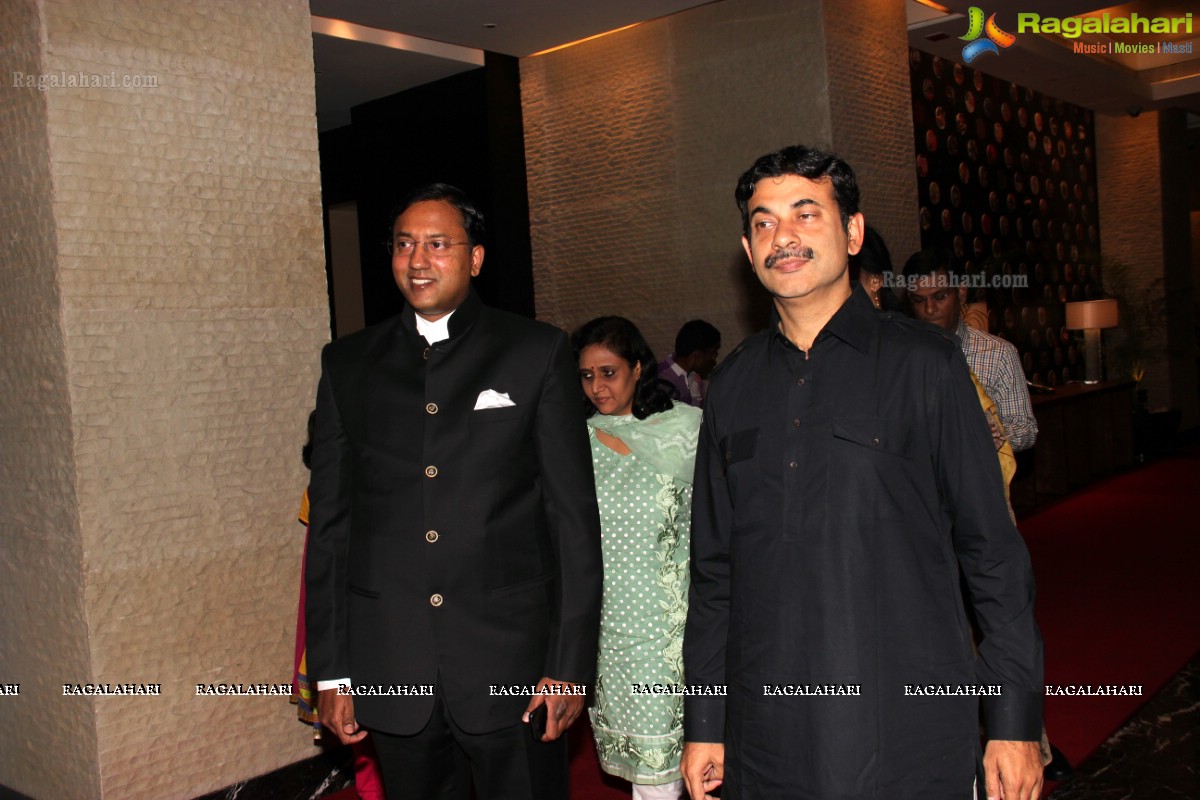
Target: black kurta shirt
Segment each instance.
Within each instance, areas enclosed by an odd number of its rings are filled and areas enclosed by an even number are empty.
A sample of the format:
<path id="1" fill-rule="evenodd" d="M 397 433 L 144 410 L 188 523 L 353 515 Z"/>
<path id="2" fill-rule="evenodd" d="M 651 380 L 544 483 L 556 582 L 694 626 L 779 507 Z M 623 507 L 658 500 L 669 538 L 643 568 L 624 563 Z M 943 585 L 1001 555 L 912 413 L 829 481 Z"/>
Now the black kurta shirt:
<path id="1" fill-rule="evenodd" d="M 1033 616 L 1034 585 L 1026 549 L 1008 515 L 995 450 L 961 351 L 953 340 L 931 326 L 874 309 L 864 292 L 853 292 L 804 354 L 773 327 L 739 346 L 715 373 L 706 404 L 697 462 L 692 533 L 692 583 L 684 652 L 687 681 L 692 686 L 728 685 L 728 697 L 690 696 L 684 714 L 687 741 L 726 742 L 727 797 L 896 797 L 923 790 L 926 796 L 969 796 L 978 750 L 978 696 L 943 692 L 1001 691 L 983 699 L 991 739 L 1037 740 L 1041 723 L 1042 645 Z M 979 656 L 974 655 L 960 587 L 960 565 L 981 627 Z M 796 686 L 835 687 L 842 695 L 794 696 Z"/>

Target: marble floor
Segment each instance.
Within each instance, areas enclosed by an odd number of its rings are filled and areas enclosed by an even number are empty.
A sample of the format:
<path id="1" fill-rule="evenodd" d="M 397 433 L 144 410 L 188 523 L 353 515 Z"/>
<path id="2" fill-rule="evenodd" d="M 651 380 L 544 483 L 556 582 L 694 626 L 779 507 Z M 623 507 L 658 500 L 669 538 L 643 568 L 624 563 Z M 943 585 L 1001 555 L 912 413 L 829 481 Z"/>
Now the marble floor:
<path id="1" fill-rule="evenodd" d="M 1152 698 L 1091 756 L 1076 767 L 1076 778 L 1058 788 L 1050 795 L 1051 800 L 1166 800 L 1170 798 L 1200 798 L 1200 655 L 1196 655 L 1157 695 Z"/>
<path id="2" fill-rule="evenodd" d="M 1090 757 L 1076 766 L 1076 778 L 1055 788 L 1049 795 L 1050 800 L 1168 800 L 1173 797 L 1200 800 L 1200 657 L 1199 653 Z M 332 748 L 315 757 L 267 775 L 206 795 L 195 800 L 310 800 L 328 796 L 353 783 L 353 766 L 349 748 Z M 7 796 L 0 790 L 0 800 Z"/>
<path id="3" fill-rule="evenodd" d="M 318 800 L 353 785 L 354 775 L 353 756 L 349 747 L 321 748 L 320 754 L 263 776 L 258 777 L 194 799 L 199 800 Z"/>

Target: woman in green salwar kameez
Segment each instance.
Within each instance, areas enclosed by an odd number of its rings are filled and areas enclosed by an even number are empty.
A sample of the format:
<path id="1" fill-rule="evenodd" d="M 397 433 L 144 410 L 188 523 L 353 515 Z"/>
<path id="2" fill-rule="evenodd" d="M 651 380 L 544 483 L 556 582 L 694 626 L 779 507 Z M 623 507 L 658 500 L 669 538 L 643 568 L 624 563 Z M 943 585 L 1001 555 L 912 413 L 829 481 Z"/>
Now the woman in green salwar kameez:
<path id="1" fill-rule="evenodd" d="M 604 317 L 587 323 L 572 337 L 589 414 L 588 420 L 601 521 L 604 586 L 595 701 L 590 713 L 600 764 L 606 772 L 632 781 L 634 800 L 677 800 L 683 790 L 679 767 L 683 733 L 682 642 L 689 582 L 688 562 L 693 470 L 701 410 L 671 400 L 668 389 L 657 377 L 657 362 L 636 325 L 621 317 Z"/>

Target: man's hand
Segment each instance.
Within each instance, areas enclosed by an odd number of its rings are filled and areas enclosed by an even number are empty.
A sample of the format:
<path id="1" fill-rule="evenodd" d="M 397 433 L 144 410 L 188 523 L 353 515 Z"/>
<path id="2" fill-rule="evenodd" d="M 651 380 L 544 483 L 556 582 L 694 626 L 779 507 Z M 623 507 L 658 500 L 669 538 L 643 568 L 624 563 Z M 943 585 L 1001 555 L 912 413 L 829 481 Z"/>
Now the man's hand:
<path id="1" fill-rule="evenodd" d="M 334 733 L 342 744 L 348 744 L 360 741 L 367 736 L 367 731 L 360 728 L 355 719 L 352 695 L 340 694 L 338 688 L 319 690 L 317 704 L 318 718 L 321 724 Z"/>
<path id="2" fill-rule="evenodd" d="M 1043 770 L 1038 742 L 994 740 L 987 743 L 984 755 L 984 764 L 986 779 L 986 793 L 988 800 L 1038 800 L 1043 782 Z"/>
<path id="3" fill-rule="evenodd" d="M 707 793 L 722 785 L 725 749 L 723 744 L 713 743 L 685 742 L 683 748 L 681 759 L 681 772 L 691 800 L 704 800 L 713 796 Z"/>
<path id="4" fill-rule="evenodd" d="M 522 721 L 528 724 L 530 712 L 545 703 L 547 711 L 546 733 L 541 737 L 541 741 L 546 742 L 554 741 L 568 729 L 580 715 L 583 709 L 585 696 L 581 693 L 577 694 L 567 694 L 538 694 L 532 697 L 524 713 Z M 566 687 L 576 687 L 577 684 L 555 680 L 544 676 L 537 684 L 538 691 L 549 684 Z"/>

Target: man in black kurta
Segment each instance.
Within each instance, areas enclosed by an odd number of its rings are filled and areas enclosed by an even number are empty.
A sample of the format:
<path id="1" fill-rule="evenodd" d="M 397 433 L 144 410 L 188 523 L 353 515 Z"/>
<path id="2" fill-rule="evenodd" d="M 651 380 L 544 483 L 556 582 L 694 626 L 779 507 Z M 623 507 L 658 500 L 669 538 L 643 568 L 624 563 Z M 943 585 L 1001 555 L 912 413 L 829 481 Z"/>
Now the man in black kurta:
<path id="1" fill-rule="evenodd" d="M 979 759 L 978 708 L 982 704 L 992 738 L 983 757 L 988 797 L 1036 798 L 1042 781 L 1037 746 L 1041 723 L 1042 647 L 1033 615 L 1034 587 L 1027 552 L 1008 515 L 992 441 L 959 347 L 934 327 L 875 310 L 864 293 L 851 291 L 845 265 L 862 243 L 863 224 L 853 172 L 834 156 L 798 147 L 763 156 L 738 184 L 746 251 L 756 274 L 774 298 L 773 325 L 735 349 L 713 377 L 699 443 L 692 528 L 692 582 L 684 651 L 689 686 L 727 685 L 728 696 L 699 695 L 687 698 L 683 771 L 694 800 L 724 781 L 724 799 L 971 798 Z M 960 568 L 983 633 L 978 655 L 974 654 L 960 588 Z"/>

